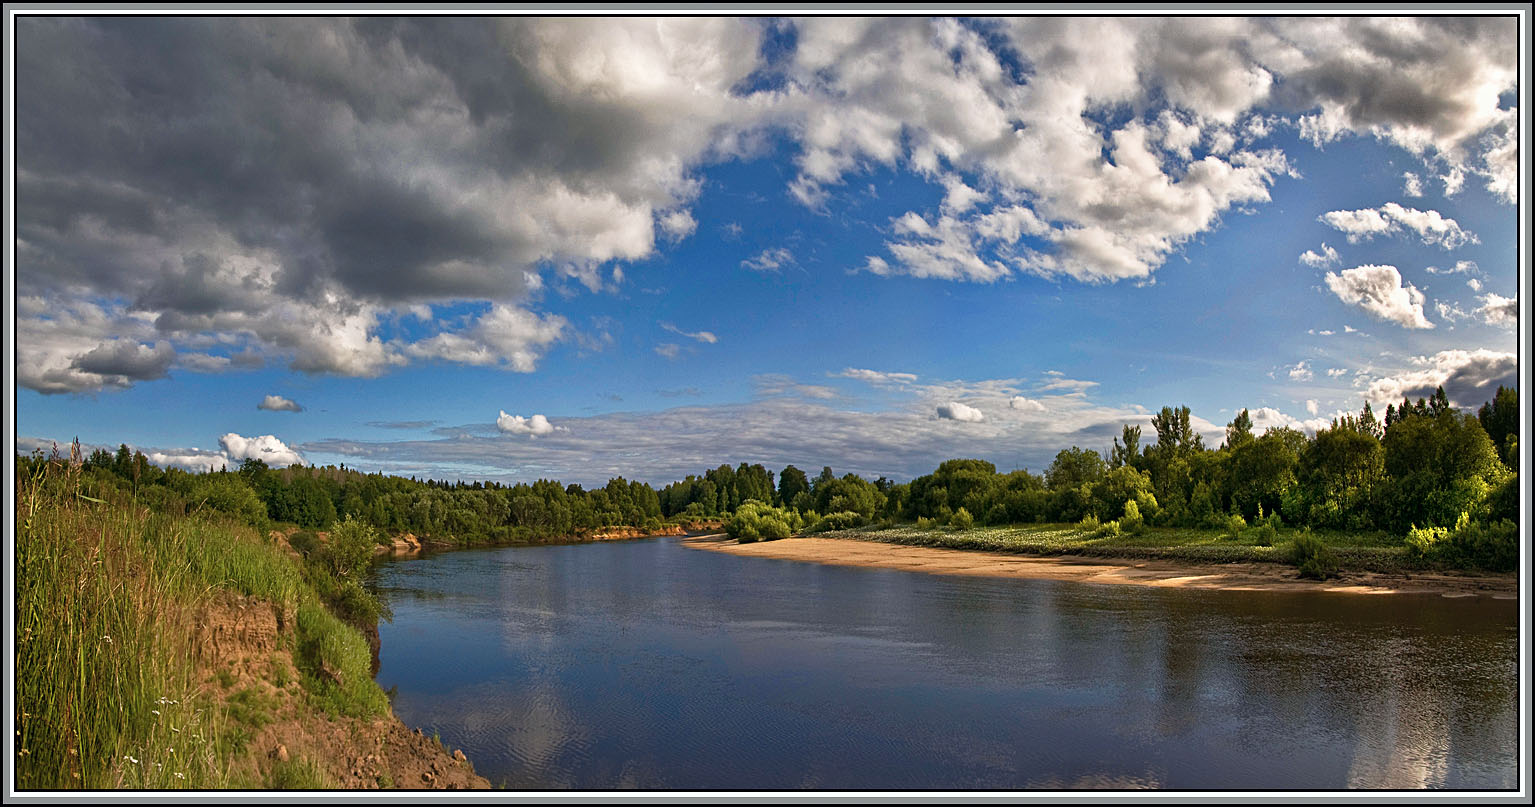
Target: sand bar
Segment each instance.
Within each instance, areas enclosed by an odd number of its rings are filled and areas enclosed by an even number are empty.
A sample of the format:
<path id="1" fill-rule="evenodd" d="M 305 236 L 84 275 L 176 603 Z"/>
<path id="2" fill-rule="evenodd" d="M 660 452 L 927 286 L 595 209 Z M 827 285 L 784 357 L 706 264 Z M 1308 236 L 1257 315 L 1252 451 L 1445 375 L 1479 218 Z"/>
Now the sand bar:
<path id="1" fill-rule="evenodd" d="M 1345 573 L 1341 578 L 1325 581 L 1301 580 L 1292 566 L 1270 563 L 1195 564 L 1158 560 L 1099 558 L 1072 556 L 1043 557 L 971 550 L 907 546 L 852 539 L 800 537 L 741 545 L 721 533 L 685 538 L 682 542 L 688 547 L 745 556 L 931 573 L 1196 589 L 1271 591 L 1323 591 L 1362 594 L 1434 594 L 1447 597 L 1484 596 L 1499 599 L 1517 599 L 1519 589 L 1517 575 L 1482 575 L 1443 573 L 1388 574 L 1368 572 Z"/>

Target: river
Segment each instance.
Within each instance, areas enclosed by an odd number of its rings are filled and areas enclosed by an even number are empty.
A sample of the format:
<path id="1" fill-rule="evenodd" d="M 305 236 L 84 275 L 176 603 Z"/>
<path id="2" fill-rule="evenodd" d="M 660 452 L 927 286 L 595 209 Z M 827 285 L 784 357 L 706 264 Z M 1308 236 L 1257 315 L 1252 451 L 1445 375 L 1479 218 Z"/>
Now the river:
<path id="1" fill-rule="evenodd" d="M 1285 789 L 1403 788 L 1506 789 L 1517 787 L 1518 606 L 1486 597 L 1201 591 L 1051 581 L 956 577 L 733 556 L 684 547 L 675 537 L 626 542 L 458 551 L 382 564 L 375 582 L 395 612 L 381 627 L 380 681 L 401 720 L 464 752 L 493 784 L 514 788 L 825 789 L 887 790 L 1056 788 Z"/>

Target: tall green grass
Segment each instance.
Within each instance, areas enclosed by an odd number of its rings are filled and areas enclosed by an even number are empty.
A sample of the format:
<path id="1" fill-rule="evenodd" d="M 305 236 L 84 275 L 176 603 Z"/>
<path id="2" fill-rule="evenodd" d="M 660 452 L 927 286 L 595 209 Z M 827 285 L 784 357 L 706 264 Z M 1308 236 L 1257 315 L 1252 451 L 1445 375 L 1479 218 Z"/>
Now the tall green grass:
<path id="1" fill-rule="evenodd" d="M 208 516 L 181 517 L 152 514 L 125 494 L 97 498 L 81 490 L 79 463 L 56 458 L 19 464 L 16 503 L 16 785 L 18 789 L 213 788 L 249 785 L 231 773 L 230 738 L 240 727 L 203 686 L 207 671 L 199 670 L 191 625 L 200 607 L 224 590 L 269 600 L 300 616 L 299 640 L 314 648 L 315 667 L 303 671 L 313 697 L 329 710 L 358 715 L 387 714 L 387 700 L 368 674 L 368 647 L 359 633 L 326 613 L 294 562 L 250 528 Z M 314 680 L 321 659 L 343 671 L 343 685 L 336 693 Z"/>

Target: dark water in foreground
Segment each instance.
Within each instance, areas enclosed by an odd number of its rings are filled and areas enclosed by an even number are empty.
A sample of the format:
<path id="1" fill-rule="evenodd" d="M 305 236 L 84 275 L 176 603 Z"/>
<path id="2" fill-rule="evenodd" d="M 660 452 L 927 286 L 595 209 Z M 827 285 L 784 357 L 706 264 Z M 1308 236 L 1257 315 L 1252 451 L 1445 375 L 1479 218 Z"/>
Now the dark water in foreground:
<path id="1" fill-rule="evenodd" d="M 393 709 L 404 722 L 465 751 L 480 773 L 507 787 L 905 790 L 1046 787 L 1280 789 L 1517 788 L 1517 604 L 1480 598 L 1193 591 L 1074 583 L 937 576 L 740 557 L 686 548 L 673 540 L 461 551 L 383 565 L 377 579 L 395 614 L 382 628 L 380 685 L 398 688 Z"/>

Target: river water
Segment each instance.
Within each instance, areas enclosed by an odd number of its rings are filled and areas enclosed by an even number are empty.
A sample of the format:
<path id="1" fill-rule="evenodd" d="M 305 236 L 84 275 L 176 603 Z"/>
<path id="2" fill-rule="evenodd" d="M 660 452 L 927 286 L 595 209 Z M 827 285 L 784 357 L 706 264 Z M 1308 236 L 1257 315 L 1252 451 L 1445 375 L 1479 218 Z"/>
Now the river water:
<path id="1" fill-rule="evenodd" d="M 1511 599 L 1198 591 L 1068 582 L 970 578 L 742 557 L 684 547 L 675 537 L 628 542 L 460 551 L 383 564 L 375 579 L 395 614 L 381 629 L 380 682 L 402 721 L 463 750 L 492 784 L 514 788 L 825 789 L 886 790 L 1056 788 L 1290 789 L 1517 788 L 1518 608 Z"/>

